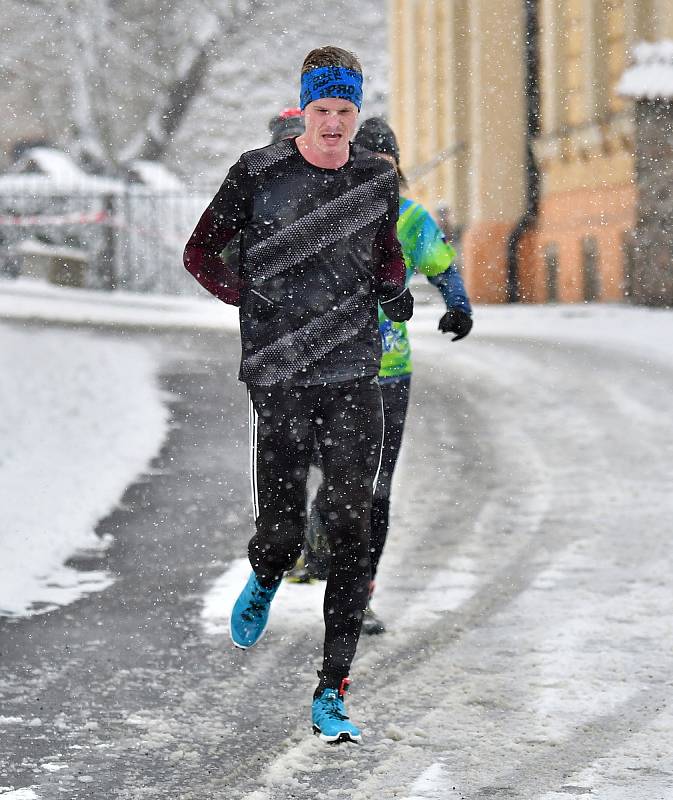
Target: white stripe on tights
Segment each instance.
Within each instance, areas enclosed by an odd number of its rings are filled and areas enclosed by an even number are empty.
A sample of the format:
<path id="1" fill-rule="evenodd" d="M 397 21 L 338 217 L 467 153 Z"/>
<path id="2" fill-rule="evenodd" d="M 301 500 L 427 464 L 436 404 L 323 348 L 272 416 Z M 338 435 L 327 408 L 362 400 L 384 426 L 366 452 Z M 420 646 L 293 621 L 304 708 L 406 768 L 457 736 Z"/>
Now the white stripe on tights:
<path id="1" fill-rule="evenodd" d="M 254 519 L 256 520 L 259 515 L 259 504 L 257 488 L 257 434 L 258 416 L 253 404 L 250 392 L 248 392 L 249 402 L 249 431 L 250 453 L 250 476 Z"/>
<path id="2" fill-rule="evenodd" d="M 381 442 L 380 449 L 379 460 L 376 473 L 374 478 L 373 487 L 373 491 L 375 491 L 377 486 L 378 479 L 382 463 L 383 451 L 385 428 L 384 405 L 383 401 L 383 397 L 381 394 Z"/>

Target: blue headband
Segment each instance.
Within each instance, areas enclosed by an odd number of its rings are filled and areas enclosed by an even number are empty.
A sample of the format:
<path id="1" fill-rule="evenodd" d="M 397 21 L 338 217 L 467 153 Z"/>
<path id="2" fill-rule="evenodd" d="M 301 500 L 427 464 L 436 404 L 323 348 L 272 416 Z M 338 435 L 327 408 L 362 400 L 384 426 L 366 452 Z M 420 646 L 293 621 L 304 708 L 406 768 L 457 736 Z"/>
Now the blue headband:
<path id="1" fill-rule="evenodd" d="M 363 78 L 361 73 L 341 67 L 321 67 L 312 70 L 302 75 L 301 80 L 300 106 L 302 110 L 310 103 L 316 100 L 327 98 L 336 98 L 350 101 L 360 110 L 363 96 L 362 88 Z"/>

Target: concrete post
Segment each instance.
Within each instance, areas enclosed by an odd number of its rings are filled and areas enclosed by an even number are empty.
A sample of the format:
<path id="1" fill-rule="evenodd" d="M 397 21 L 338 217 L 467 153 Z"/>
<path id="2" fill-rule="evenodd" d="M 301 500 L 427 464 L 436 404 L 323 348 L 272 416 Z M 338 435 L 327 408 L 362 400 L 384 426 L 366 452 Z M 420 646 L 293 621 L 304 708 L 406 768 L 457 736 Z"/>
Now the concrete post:
<path id="1" fill-rule="evenodd" d="M 619 88 L 622 94 L 635 99 L 635 165 L 637 193 L 631 284 L 631 298 L 634 303 L 655 306 L 673 307 L 673 41 L 668 40 L 656 43 L 641 43 L 634 48 L 633 65 L 624 73 Z"/>

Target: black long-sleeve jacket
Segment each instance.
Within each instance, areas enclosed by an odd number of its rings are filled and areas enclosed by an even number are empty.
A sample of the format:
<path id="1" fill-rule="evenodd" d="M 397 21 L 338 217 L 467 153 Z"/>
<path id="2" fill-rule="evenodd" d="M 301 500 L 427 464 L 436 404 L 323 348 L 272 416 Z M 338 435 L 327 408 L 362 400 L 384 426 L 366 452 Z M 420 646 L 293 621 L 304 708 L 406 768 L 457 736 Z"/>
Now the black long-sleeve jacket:
<path id="1" fill-rule="evenodd" d="M 377 318 L 377 300 L 390 318 L 409 319 L 414 303 L 405 286 L 405 267 L 396 231 L 399 203 L 396 171 L 388 162 L 353 144 L 348 162 L 339 169 L 322 169 L 306 162 L 293 139 L 246 152 L 230 170 L 219 191 L 202 216 L 185 248 L 184 265 L 204 287 L 224 302 L 240 306 L 242 354 L 239 378 L 249 385 L 307 385 L 346 381 L 378 374 L 381 350 Z M 240 230 L 239 262 L 233 269 L 219 255 Z"/>

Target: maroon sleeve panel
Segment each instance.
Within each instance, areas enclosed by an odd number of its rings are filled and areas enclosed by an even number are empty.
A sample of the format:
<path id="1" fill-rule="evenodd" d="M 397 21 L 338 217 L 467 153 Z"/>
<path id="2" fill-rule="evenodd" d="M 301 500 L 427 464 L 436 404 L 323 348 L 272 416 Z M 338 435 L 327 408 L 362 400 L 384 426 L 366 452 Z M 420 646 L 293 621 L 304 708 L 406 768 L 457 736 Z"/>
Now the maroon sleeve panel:
<path id="1" fill-rule="evenodd" d="M 375 263 L 375 277 L 379 286 L 390 284 L 400 287 L 400 291 L 404 287 L 406 278 L 406 269 L 401 246 L 396 234 L 396 222 L 381 229 L 377 236 L 375 244 L 377 256 Z"/>
<path id="2" fill-rule="evenodd" d="M 212 204 L 204 212 L 186 246 L 183 258 L 184 266 L 205 289 L 224 302 L 235 306 L 239 306 L 241 282 L 240 277 L 221 259 L 219 254 L 234 237 L 238 231 L 236 228 L 227 228 L 222 225 L 221 218 L 215 213 Z"/>
<path id="3" fill-rule="evenodd" d="M 236 306 L 240 305 L 240 291 L 242 283 L 237 266 L 233 268 L 222 260 L 221 254 L 225 247 L 244 226 L 249 218 L 251 203 L 251 181 L 244 161 L 241 159 L 232 167 L 217 193 L 201 217 L 185 248 L 183 259 L 184 266 L 204 288 L 224 302 Z"/>

